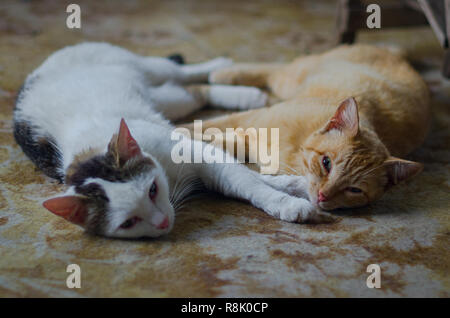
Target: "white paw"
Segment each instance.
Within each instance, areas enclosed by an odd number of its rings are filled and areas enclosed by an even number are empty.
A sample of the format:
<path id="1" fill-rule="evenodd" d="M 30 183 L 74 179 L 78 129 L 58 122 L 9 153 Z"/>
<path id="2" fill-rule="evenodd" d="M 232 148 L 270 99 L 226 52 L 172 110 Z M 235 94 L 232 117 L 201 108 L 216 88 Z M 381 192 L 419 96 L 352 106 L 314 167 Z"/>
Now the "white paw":
<path id="1" fill-rule="evenodd" d="M 289 197 L 289 199 L 284 201 L 280 206 L 280 213 L 279 215 L 280 219 L 288 222 L 305 223 L 330 223 L 336 221 L 336 218 L 330 214 L 319 210 L 308 201 L 307 200 L 293 197 Z"/>
<path id="2" fill-rule="evenodd" d="M 240 109 L 251 109 L 260 108 L 266 106 L 268 99 L 268 95 L 260 89 L 253 87 L 240 87 L 240 90 L 236 96 L 238 99 L 236 102 L 236 106 Z"/>
<path id="3" fill-rule="evenodd" d="M 265 182 L 274 188 L 278 190 L 289 194 L 297 197 L 308 198 L 307 187 L 308 185 L 307 180 L 304 176 L 296 175 L 264 175 L 262 177 Z"/>
<path id="4" fill-rule="evenodd" d="M 212 85 L 209 91 L 209 103 L 213 106 L 221 107 L 229 109 L 250 109 L 264 107 L 266 104 L 268 99 L 267 94 L 257 88 L 252 87 L 240 86 Z"/>

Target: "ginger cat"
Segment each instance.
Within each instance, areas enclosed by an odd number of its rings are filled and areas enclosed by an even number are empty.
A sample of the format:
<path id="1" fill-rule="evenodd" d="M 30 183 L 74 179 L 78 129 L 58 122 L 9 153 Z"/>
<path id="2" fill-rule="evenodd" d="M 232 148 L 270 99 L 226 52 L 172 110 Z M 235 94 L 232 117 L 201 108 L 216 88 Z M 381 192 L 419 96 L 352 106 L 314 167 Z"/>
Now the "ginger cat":
<path id="1" fill-rule="evenodd" d="M 227 128 L 279 128 L 280 174 L 294 173 L 306 177 L 304 195 L 317 207 L 324 210 L 362 206 L 379 199 L 388 188 L 419 173 L 424 168 L 422 164 L 398 158 L 407 154 L 422 143 L 428 131 L 430 119 L 429 94 L 428 88 L 417 72 L 397 53 L 391 50 L 367 45 L 339 46 L 322 54 L 301 57 L 289 64 L 238 64 L 213 72 L 210 76 L 210 82 L 217 84 L 256 86 L 267 90 L 283 101 L 270 107 L 235 113 L 203 122 L 203 128 L 216 127 L 223 131 Z"/>

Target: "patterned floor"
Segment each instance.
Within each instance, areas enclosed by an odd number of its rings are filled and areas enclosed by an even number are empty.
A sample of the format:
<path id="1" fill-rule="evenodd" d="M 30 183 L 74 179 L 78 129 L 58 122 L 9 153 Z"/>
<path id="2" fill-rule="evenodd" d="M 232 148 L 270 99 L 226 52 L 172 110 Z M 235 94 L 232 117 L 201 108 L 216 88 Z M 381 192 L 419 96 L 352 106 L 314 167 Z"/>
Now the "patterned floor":
<path id="1" fill-rule="evenodd" d="M 450 188 L 450 83 L 440 78 L 439 69 L 443 52 L 429 28 L 391 31 L 362 32 L 356 40 L 368 43 L 395 43 L 408 50 L 410 57 L 421 69 L 433 93 L 433 129 L 424 146 L 413 153 L 409 158 L 426 163 L 424 172 L 410 183 L 399 186 L 373 206 L 346 212 L 342 221 L 332 225 L 298 225 L 277 221 L 244 203 L 228 200 L 218 196 L 193 202 L 178 214 L 174 231 L 166 238 L 155 240 L 121 241 L 89 236 L 77 228 L 52 215 L 40 206 L 39 202 L 59 189 L 58 185 L 38 172 L 13 141 L 11 120 L 15 96 L 26 75 L 43 61 L 49 53 L 64 46 L 86 40 L 106 41 L 121 45 L 141 54 L 165 56 L 175 52 L 182 53 L 190 63 L 222 55 L 229 56 L 238 61 L 288 61 L 301 54 L 321 51 L 334 46 L 334 22 L 335 6 L 332 1 L 79 1 L 82 12 L 82 30 L 68 30 L 65 25 L 65 1 L 29 1 L 2 0 L 0 4 L 0 296 L 19 297 L 95 297 L 121 296 L 154 297 L 160 296 L 181 297 L 221 296 L 316 297 L 352 296 L 396 297 L 403 296 L 450 297 L 450 220 L 449 216 Z M 81 289 L 67 289 L 66 284 L 66 266 L 72 262 L 81 266 Z M 366 266 L 373 263 L 381 265 L 381 289 L 366 288 Z"/>

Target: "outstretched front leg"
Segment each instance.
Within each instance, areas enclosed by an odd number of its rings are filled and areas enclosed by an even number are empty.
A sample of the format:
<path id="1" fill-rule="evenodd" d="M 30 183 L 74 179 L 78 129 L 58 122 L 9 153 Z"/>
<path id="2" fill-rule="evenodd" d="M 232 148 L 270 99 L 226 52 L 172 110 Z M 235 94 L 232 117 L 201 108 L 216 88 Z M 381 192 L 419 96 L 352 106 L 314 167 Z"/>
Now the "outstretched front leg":
<path id="1" fill-rule="evenodd" d="M 249 201 L 254 206 L 264 211 L 270 215 L 285 221 L 303 223 L 309 222 L 314 223 L 323 223 L 335 221 L 335 218 L 329 214 L 320 210 L 313 205 L 306 199 L 292 196 L 269 185 L 277 185 L 276 176 L 263 176 L 256 172 L 249 169 L 244 165 L 240 164 L 234 159 L 227 154 L 216 148 L 214 152 L 220 152 L 225 161 L 234 163 L 203 163 L 195 167 L 198 174 L 207 188 L 221 193 L 227 196 Z M 299 183 L 304 181 L 299 177 Z M 192 141 L 196 144 L 200 141 Z M 207 160 L 212 158 L 203 158 Z"/>
<path id="2" fill-rule="evenodd" d="M 201 177 L 207 188 L 222 193 L 227 196 L 249 201 L 254 206 L 264 211 L 274 217 L 288 222 L 307 223 L 326 223 L 335 221 L 334 217 L 328 213 L 322 211 L 317 208 L 306 199 L 293 196 L 278 190 L 268 185 L 268 179 L 276 177 L 268 176 L 263 180 L 262 176 L 256 172 L 249 169 L 243 165 L 236 163 L 234 164 L 204 164 L 202 170 Z"/>
<path id="3" fill-rule="evenodd" d="M 207 83 L 209 75 L 214 71 L 223 68 L 231 66 L 233 64 L 232 60 L 224 57 L 219 57 L 212 60 L 203 63 L 193 64 L 189 64 L 180 66 L 181 73 L 180 74 L 180 79 L 183 83 L 187 84 L 200 83 Z"/>
<path id="4" fill-rule="evenodd" d="M 308 185 L 307 178 L 302 176 L 296 175 L 261 175 L 262 180 L 272 187 L 280 191 L 282 191 L 294 196 L 305 198 L 307 199 L 309 197 L 307 189 Z"/>

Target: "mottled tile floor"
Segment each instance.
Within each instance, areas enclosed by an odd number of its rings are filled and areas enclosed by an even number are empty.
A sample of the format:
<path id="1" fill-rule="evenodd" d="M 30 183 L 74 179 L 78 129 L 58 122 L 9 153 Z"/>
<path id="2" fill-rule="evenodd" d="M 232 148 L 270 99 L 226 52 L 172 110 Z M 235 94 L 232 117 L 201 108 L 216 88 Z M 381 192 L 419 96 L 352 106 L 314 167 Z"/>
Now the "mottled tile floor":
<path id="1" fill-rule="evenodd" d="M 245 204 L 217 196 L 193 202 L 178 214 L 175 228 L 168 237 L 156 240 L 122 241 L 89 236 L 79 229 L 50 214 L 39 205 L 40 200 L 54 193 L 60 187 L 36 170 L 13 141 L 11 121 L 15 95 L 26 75 L 56 49 L 82 41 L 106 41 L 123 46 L 141 54 L 165 56 L 175 52 L 182 53 L 190 63 L 224 55 L 238 61 L 288 61 L 299 55 L 324 50 L 334 46 L 334 26 L 335 4 L 331 1 L 79 1 L 82 11 L 82 30 L 68 30 L 65 25 L 65 3 L 60 1 L 23 1 L 1 0 L 0 7 L 0 296 L 139 296 L 190 296 L 363 296 L 386 297 L 411 296 L 449 296 L 450 288 L 449 270 L 450 222 L 449 218 L 450 186 L 450 84 L 440 76 L 439 69 L 443 52 L 430 29 L 425 27 L 408 30 L 360 32 L 357 41 L 371 43 L 396 44 L 407 49 L 411 59 L 419 65 L 433 93 L 433 129 L 424 146 L 413 153 L 411 158 L 425 163 L 425 171 L 412 182 L 398 187 L 372 206 L 347 212 L 341 222 L 333 225 L 302 225 L 280 222 Z M 66 288 L 66 266 L 72 262 L 82 267 L 82 289 Z M 366 288 L 366 266 L 372 263 L 381 264 L 382 289 Z"/>

